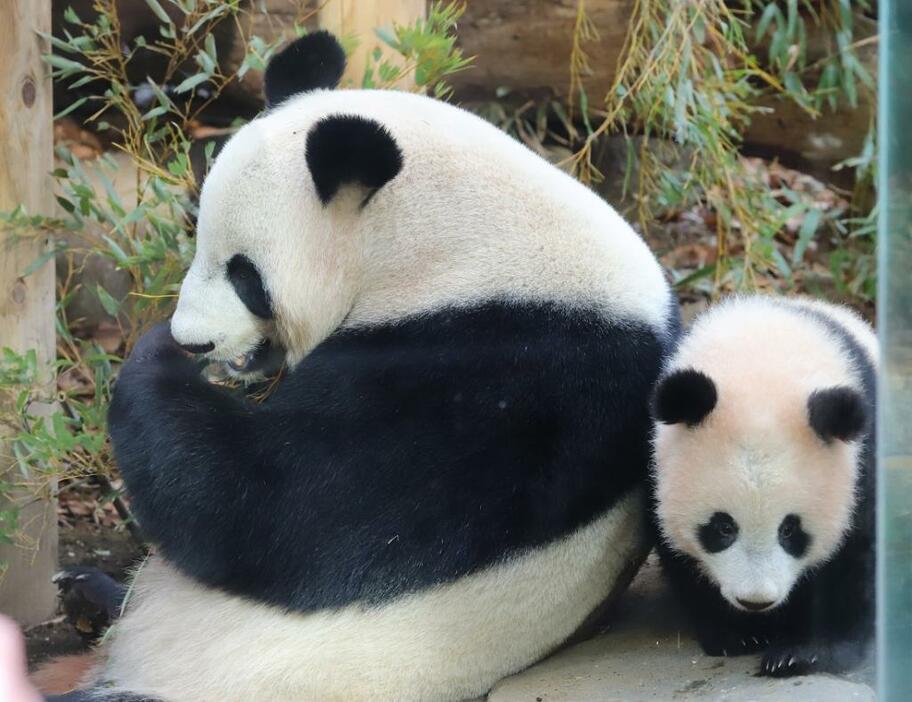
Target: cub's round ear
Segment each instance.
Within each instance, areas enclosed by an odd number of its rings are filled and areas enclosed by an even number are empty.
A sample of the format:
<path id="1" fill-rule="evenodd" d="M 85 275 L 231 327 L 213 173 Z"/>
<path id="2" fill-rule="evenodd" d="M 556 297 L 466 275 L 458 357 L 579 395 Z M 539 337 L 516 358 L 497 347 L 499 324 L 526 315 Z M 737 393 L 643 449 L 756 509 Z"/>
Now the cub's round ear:
<path id="1" fill-rule="evenodd" d="M 689 428 L 700 424 L 717 404 L 717 391 L 714 383 L 707 375 L 694 369 L 683 369 L 674 371 L 659 380 L 653 398 L 653 412 L 656 419 L 665 424 L 685 423 Z"/>
<path id="2" fill-rule="evenodd" d="M 808 397 L 808 417 L 810 425 L 818 436 L 827 443 L 835 439 L 843 441 L 851 441 L 859 437 L 867 425 L 870 417 L 870 408 L 861 394 L 855 389 L 844 386 L 839 386 L 815 391 Z"/>
<path id="3" fill-rule="evenodd" d="M 274 107 L 293 95 L 321 88 L 333 88 L 337 86 L 344 72 L 346 62 L 345 51 L 333 35 L 326 31 L 321 30 L 298 38 L 289 44 L 269 61 L 264 77 L 264 87 L 267 106 Z"/>
<path id="4" fill-rule="evenodd" d="M 324 205 L 330 201 L 342 185 L 349 184 L 359 184 L 369 191 L 362 204 L 366 204 L 372 194 L 399 173 L 403 163 L 401 151 L 389 131 L 379 123 L 371 119 L 355 115 L 334 115 L 322 119 L 313 126 L 307 136 L 306 160 L 319 197 Z"/>

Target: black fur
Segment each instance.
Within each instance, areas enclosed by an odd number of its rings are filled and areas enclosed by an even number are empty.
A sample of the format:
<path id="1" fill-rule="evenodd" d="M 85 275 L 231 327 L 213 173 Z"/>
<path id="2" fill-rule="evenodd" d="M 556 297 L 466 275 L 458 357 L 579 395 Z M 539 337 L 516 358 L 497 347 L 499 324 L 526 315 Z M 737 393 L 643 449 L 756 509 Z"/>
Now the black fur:
<path id="1" fill-rule="evenodd" d="M 93 688 L 95 689 L 80 690 L 74 691 L 61 695 L 54 695 L 45 698 L 46 702 L 162 702 L 146 696 L 136 695 L 129 693 L 113 694 L 103 688 Z"/>
<path id="2" fill-rule="evenodd" d="M 717 400 L 717 391 L 714 383 L 706 374 L 693 369 L 683 369 L 674 371 L 660 380 L 654 395 L 653 410 L 658 421 L 667 424 L 683 423 L 691 427 L 698 425 L 715 407 Z"/>
<path id="3" fill-rule="evenodd" d="M 657 547 L 665 574 L 692 618 L 697 637 L 707 655 L 726 656 L 763 652 L 760 675 L 785 676 L 825 671 L 840 672 L 857 665 L 866 653 L 874 632 L 875 539 L 875 428 L 872 420 L 865 426 L 857 482 L 857 500 L 852 524 L 844 541 L 830 560 L 808 573 L 796 584 L 785 603 L 770 611 L 751 613 L 737 611 L 720 594 L 717 587 L 704 576 L 695 560 L 672 550 L 658 535 L 655 494 L 652 490 L 652 510 Z M 805 310 L 795 310 L 813 323 L 824 325 L 838 340 L 863 377 L 863 395 L 868 405 L 874 407 L 876 395 L 875 369 L 863 348 L 845 329 L 823 314 Z"/>
<path id="4" fill-rule="evenodd" d="M 185 344 L 180 344 L 182 349 L 189 353 L 196 354 L 202 354 L 210 352 L 214 349 L 214 342 L 210 341 L 205 343 L 195 344 L 191 343 Z"/>
<path id="5" fill-rule="evenodd" d="M 102 634 L 119 615 L 127 588 L 97 568 L 89 566 L 72 566 L 63 569 L 53 577 L 53 582 L 58 586 L 61 602 L 67 619 L 85 640 L 94 641 Z"/>
<path id="6" fill-rule="evenodd" d="M 841 386 L 819 390 L 812 393 L 808 400 L 808 416 L 810 425 L 822 440 L 829 442 L 835 439 L 843 441 L 851 441 L 858 437 L 867 425 L 871 413 L 865 399 L 853 388 Z"/>
<path id="7" fill-rule="evenodd" d="M 261 276 L 255 264 L 247 257 L 241 254 L 237 254 L 230 259 L 227 265 L 226 272 L 229 280 L 238 296 L 252 314 L 263 319 L 270 319 L 274 316 L 270 296 L 266 290 Z"/>
<path id="8" fill-rule="evenodd" d="M 330 201 L 343 184 L 358 183 L 370 191 L 364 202 L 377 190 L 397 175 L 402 168 L 403 160 L 400 149 L 386 128 L 371 119 L 355 115 L 335 115 L 324 118 L 312 127 L 307 137 L 306 160 L 319 197 L 324 205 Z"/>
<path id="9" fill-rule="evenodd" d="M 331 89 L 337 86 L 344 72 L 346 61 L 345 52 L 334 36 L 326 31 L 317 31 L 294 40 L 268 62 L 264 77 L 264 88 L 267 107 L 275 107 L 290 97 L 300 93 L 322 88 Z"/>
<path id="10" fill-rule="evenodd" d="M 808 549 L 811 541 L 810 535 L 802 528 L 800 516 L 793 514 L 789 514 L 783 520 L 779 527 L 778 540 L 784 551 L 792 556 L 796 558 L 802 558 Z"/>
<path id="11" fill-rule="evenodd" d="M 735 520 L 726 512 L 715 512 L 708 522 L 698 528 L 698 540 L 702 547 L 709 553 L 719 553 L 730 547 L 738 539 L 739 528 Z"/>
<path id="12" fill-rule="evenodd" d="M 555 305 L 491 302 L 477 307 L 448 309 L 380 326 L 337 332 L 313 350 L 262 405 L 253 405 L 201 379 L 198 366 L 175 347 L 166 326 L 145 335 L 120 373 L 108 418 L 115 454 L 144 529 L 173 563 L 198 580 L 227 591 L 298 611 L 384 600 L 462 577 L 526 548 L 538 546 L 576 530 L 603 513 L 645 477 L 650 451 L 649 394 L 666 352 L 666 338 L 637 323 L 619 324 L 591 312 L 566 310 Z"/>

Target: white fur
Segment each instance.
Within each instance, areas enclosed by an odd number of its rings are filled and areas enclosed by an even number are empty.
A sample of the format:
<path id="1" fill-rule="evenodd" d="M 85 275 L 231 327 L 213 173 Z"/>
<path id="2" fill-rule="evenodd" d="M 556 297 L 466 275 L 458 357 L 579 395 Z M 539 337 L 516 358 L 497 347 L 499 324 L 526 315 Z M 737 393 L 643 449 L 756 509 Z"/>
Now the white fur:
<path id="1" fill-rule="evenodd" d="M 494 297 L 552 301 L 597 307 L 613 317 L 640 320 L 662 330 L 670 314 L 671 301 L 661 269 L 643 241 L 617 213 L 594 193 L 485 121 L 452 105 L 399 91 L 316 91 L 296 98 L 241 129 L 221 151 L 202 189 L 195 259 L 182 289 L 171 330 L 181 343 L 216 343 L 212 357 L 226 360 L 248 351 L 264 333 L 264 325 L 243 309 L 225 280 L 225 263 L 235 253 L 246 253 L 258 266 L 277 306 L 278 334 L 295 362 L 339 326 L 381 322 L 451 304 L 465 304 Z M 388 128 L 404 153 L 404 169 L 359 211 L 363 193 L 347 187 L 327 206 L 321 205 L 305 161 L 306 137 L 317 120 L 332 114 L 356 114 L 373 118 Z"/>
<path id="2" fill-rule="evenodd" d="M 603 517 L 562 540 L 515 557 L 471 576 L 376 607 L 358 605 L 310 614 L 290 614 L 200 586 L 155 557 L 139 572 L 126 615 L 116 624 L 103 677 L 115 683 L 111 693 L 123 690 L 145 693 L 170 702 L 318 702 L 455 701 L 484 694 L 499 679 L 542 657 L 568 637 L 603 599 L 624 570 L 639 563 L 646 541 L 641 529 L 642 492 L 629 495 Z"/>
<path id="3" fill-rule="evenodd" d="M 818 438 L 808 423 L 807 400 L 813 391 L 843 384 L 861 390 L 860 374 L 828 328 L 802 311 L 810 309 L 827 316 L 848 331 L 877 363 L 877 340 L 869 326 L 848 310 L 816 301 L 755 297 L 732 298 L 699 317 L 669 364 L 669 369 L 696 368 L 712 378 L 719 396 L 716 407 L 698 428 L 658 424 L 655 440 L 658 516 L 665 539 L 672 547 L 694 557 L 732 605 L 739 607 L 737 600 L 784 602 L 800 574 L 831 556 L 851 523 L 859 445 L 837 441 L 827 444 Z M 729 512 L 740 525 L 739 537 L 731 547 L 717 554 L 707 554 L 698 543 L 696 529 L 718 511 Z M 794 560 L 778 545 L 777 528 L 784 517 L 792 512 L 801 516 L 803 528 L 813 536 L 807 555 Z"/>

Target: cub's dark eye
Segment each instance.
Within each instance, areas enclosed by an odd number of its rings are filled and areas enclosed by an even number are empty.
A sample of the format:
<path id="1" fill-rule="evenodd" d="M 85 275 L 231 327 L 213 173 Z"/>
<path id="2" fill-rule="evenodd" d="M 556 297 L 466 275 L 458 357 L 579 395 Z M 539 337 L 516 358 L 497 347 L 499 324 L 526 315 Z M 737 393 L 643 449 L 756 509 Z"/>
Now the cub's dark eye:
<path id="1" fill-rule="evenodd" d="M 718 553 L 728 548 L 737 540 L 739 529 L 737 523 L 731 515 L 725 512 L 716 512 L 711 517 L 709 521 L 698 528 L 697 536 L 702 547 L 709 553 Z"/>
<path id="2" fill-rule="evenodd" d="M 261 275 L 252 261 L 241 253 L 232 257 L 227 265 L 227 276 L 238 296 L 253 315 L 265 319 L 270 319 L 274 316 L 270 298 L 265 288 Z"/>
<path id="3" fill-rule="evenodd" d="M 789 514 L 782 521 L 778 529 L 778 540 L 782 548 L 790 555 L 796 558 L 802 557 L 807 551 L 810 541 L 810 535 L 803 529 L 800 516 L 793 514 Z"/>

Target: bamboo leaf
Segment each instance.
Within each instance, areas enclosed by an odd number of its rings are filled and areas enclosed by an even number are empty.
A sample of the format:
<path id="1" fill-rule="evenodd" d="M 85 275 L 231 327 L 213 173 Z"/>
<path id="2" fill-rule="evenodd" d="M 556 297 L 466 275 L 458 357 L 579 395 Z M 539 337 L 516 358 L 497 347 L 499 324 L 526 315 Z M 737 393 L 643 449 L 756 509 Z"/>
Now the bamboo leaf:
<path id="1" fill-rule="evenodd" d="M 158 18 L 162 22 L 169 26 L 173 24 L 173 23 L 170 17 L 157 0 L 145 0 L 147 5 Z"/>
<path id="2" fill-rule="evenodd" d="M 110 295 L 111 294 L 100 285 L 96 285 L 96 293 L 102 306 L 106 313 L 113 317 L 116 317 L 120 311 L 121 303 Z"/>
<path id="3" fill-rule="evenodd" d="M 791 258 L 793 265 L 797 265 L 802 259 L 819 226 L 823 214 L 821 210 L 815 207 L 810 209 L 805 216 L 802 222 Z"/>
<path id="4" fill-rule="evenodd" d="M 209 76 L 204 73 L 200 73 L 189 77 L 183 81 L 175 88 L 175 92 L 179 94 L 188 92 L 209 79 Z"/>

